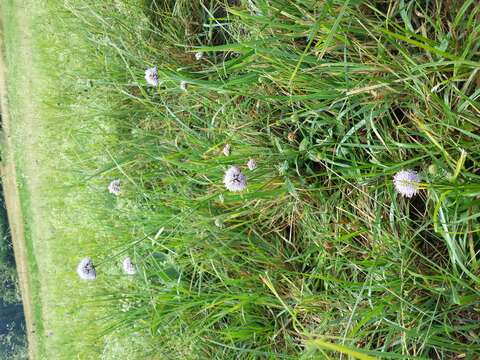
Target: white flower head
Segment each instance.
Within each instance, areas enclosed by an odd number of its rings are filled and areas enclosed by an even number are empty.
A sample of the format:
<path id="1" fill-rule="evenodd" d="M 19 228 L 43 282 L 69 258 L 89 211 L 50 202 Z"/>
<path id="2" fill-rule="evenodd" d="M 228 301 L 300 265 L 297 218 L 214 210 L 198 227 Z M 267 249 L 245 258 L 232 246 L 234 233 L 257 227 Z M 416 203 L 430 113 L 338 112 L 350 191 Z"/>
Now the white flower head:
<path id="1" fill-rule="evenodd" d="M 230 144 L 226 144 L 223 149 L 223 152 L 225 156 L 229 156 L 231 151 L 231 146 Z"/>
<path id="2" fill-rule="evenodd" d="M 416 171 L 412 170 L 402 170 L 395 174 L 393 179 L 394 185 L 397 192 L 402 195 L 406 197 L 410 198 L 418 193 L 421 179 L 419 175 Z"/>
<path id="3" fill-rule="evenodd" d="M 223 228 L 224 225 L 222 219 L 220 218 L 216 218 L 214 222 L 215 223 L 215 227 L 216 226 L 219 228 Z"/>
<path id="4" fill-rule="evenodd" d="M 257 167 L 257 165 L 254 159 L 250 159 L 247 163 L 247 167 L 252 171 L 253 170 Z"/>
<path id="5" fill-rule="evenodd" d="M 119 195 L 121 191 L 120 180 L 116 179 L 116 180 L 111 181 L 108 187 L 108 191 L 112 194 L 116 196 L 118 196 Z"/>
<path id="6" fill-rule="evenodd" d="M 204 54 L 202 51 L 198 51 L 200 52 L 196 52 L 195 55 L 195 59 L 198 61 L 202 59 Z"/>
<path id="7" fill-rule="evenodd" d="M 159 85 L 158 72 L 157 67 L 152 67 L 154 68 L 149 68 L 145 70 L 145 79 L 148 84 L 152 86 L 156 87 Z"/>
<path id="8" fill-rule="evenodd" d="M 84 257 L 80 262 L 77 267 L 77 273 L 79 277 L 83 280 L 95 280 L 96 278 L 96 271 L 91 258 L 89 257 Z"/>
<path id="9" fill-rule="evenodd" d="M 130 257 L 127 256 L 123 261 L 122 263 L 122 267 L 125 274 L 130 275 L 135 275 L 137 271 L 137 270 Z"/>
<path id="10" fill-rule="evenodd" d="M 246 188 L 247 184 L 247 180 L 245 175 L 241 172 L 240 168 L 235 166 L 231 166 L 226 172 L 223 180 L 226 188 L 230 191 L 234 192 L 238 192 L 242 191 Z"/>
<path id="11" fill-rule="evenodd" d="M 182 81 L 181 80 L 180 87 L 181 90 L 186 92 L 188 88 L 188 83 L 186 81 Z"/>

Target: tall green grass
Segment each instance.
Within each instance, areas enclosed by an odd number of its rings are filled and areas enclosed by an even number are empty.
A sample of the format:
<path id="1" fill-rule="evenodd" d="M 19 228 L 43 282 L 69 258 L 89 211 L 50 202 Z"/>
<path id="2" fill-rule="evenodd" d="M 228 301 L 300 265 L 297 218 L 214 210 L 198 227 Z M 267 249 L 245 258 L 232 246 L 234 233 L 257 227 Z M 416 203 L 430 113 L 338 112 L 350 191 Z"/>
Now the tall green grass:
<path id="1" fill-rule="evenodd" d="M 73 175 L 67 187 L 50 190 L 56 194 L 80 191 L 92 199 L 81 206 L 87 220 L 95 224 L 95 234 L 79 234 L 89 255 L 95 257 L 104 292 L 91 298 L 91 304 L 109 309 L 102 321 L 106 331 L 142 340 L 135 354 L 152 358 L 190 359 L 327 358 L 374 356 L 391 359 L 474 357 L 480 352 L 479 247 L 479 123 L 480 10 L 475 1 L 324 1 L 304 0 L 186 1 L 65 1 L 65 10 L 83 23 L 65 21 L 63 30 L 45 42 L 47 64 L 53 48 L 68 48 L 68 37 L 79 38 L 81 62 L 72 56 L 59 65 L 57 56 L 49 72 L 63 79 L 48 99 L 57 114 L 50 135 L 73 145 L 61 157 L 64 171 Z M 398 170 L 411 168 L 421 172 L 423 191 L 411 200 L 400 197 L 393 189 L 392 177 Z M 221 181 L 225 170 L 232 165 L 241 166 L 248 178 L 248 190 L 239 194 L 226 192 Z M 132 256 L 140 272 L 133 278 L 122 277 L 117 265 L 126 254 Z M 145 86 L 144 69 L 157 65 L 163 85 L 157 88 Z M 112 179 L 122 180 L 122 195 L 113 198 L 105 189 Z M 250 157 L 258 162 L 257 170 L 249 171 L 245 166 Z M 232 146 L 232 156 L 225 157 L 221 150 L 226 143 Z M 186 92 L 179 89 L 182 80 L 189 84 Z M 194 58 L 197 51 L 205 53 L 201 61 Z"/>

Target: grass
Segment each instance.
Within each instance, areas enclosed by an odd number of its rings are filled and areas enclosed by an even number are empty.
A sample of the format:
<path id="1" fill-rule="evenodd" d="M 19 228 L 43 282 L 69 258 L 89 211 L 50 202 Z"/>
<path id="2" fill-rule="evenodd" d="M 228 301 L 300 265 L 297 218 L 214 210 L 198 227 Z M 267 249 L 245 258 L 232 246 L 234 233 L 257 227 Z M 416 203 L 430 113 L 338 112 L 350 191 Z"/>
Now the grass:
<path id="1" fill-rule="evenodd" d="M 48 80 L 47 65 L 43 63 L 41 43 L 61 25 L 58 18 L 47 31 L 45 19 L 51 15 L 44 2 L 32 1 L 18 2 L 6 1 L 1 3 L 2 37 L 4 47 L 1 52 L 6 66 L 7 94 L 8 106 L 2 109 L 5 121 L 8 112 L 10 123 L 2 149 L 2 158 L 4 165 L 12 159 L 15 163 L 16 173 L 2 174 L 16 184 L 21 205 L 21 216 L 15 220 L 22 224 L 12 224 L 23 229 L 25 239 L 15 239 L 23 251 L 27 268 L 22 270 L 24 298 L 29 299 L 26 313 L 29 332 L 30 357 L 36 359 L 88 359 L 97 357 L 104 347 L 103 339 L 97 339 L 93 320 L 102 316 L 100 310 L 82 308 L 85 296 L 95 293 L 95 285 L 89 286 L 79 282 L 75 272 L 76 262 L 86 250 L 82 236 L 96 236 L 96 228 L 84 214 L 83 209 L 77 208 L 83 199 L 81 191 L 70 192 L 67 185 L 75 175 L 64 171 L 62 159 L 51 154 L 62 154 L 72 145 L 64 143 L 57 133 L 59 127 L 52 121 L 54 112 L 49 103 L 51 86 L 56 88 L 57 82 Z M 131 344 L 123 341 L 125 354 Z M 52 190 L 62 188 L 60 197 Z M 65 49 L 64 55 L 71 54 L 73 49 Z M 76 221 L 80 218 L 86 219 L 80 224 Z M 4 123 L 3 130 L 7 131 Z"/>
<path id="2" fill-rule="evenodd" d="M 137 358 L 205 359 L 350 358 L 434 359 L 473 358 L 480 352 L 479 315 L 479 119 L 480 10 L 474 1 L 324 1 L 302 0 L 202 1 L 84 1 L 48 2 L 43 29 L 35 38 L 48 87 L 40 93 L 46 115 L 44 155 L 53 175 L 43 174 L 54 185 L 46 187 L 56 239 L 47 252 L 54 254 L 52 271 L 64 271 L 48 284 L 50 302 L 82 294 L 82 318 L 75 319 L 70 339 L 74 339 L 83 320 L 97 318 L 91 333 L 103 330 L 108 336 L 89 351 L 105 358 L 115 358 L 124 348 Z M 393 188 L 392 176 L 401 169 L 416 169 L 423 178 L 421 193 L 410 200 L 399 196 Z M 86 254 L 96 259 L 99 280 L 94 285 L 78 283 L 68 271 Z M 247 191 L 229 194 L 222 185 L 223 172 L 231 165 L 241 166 L 248 179 Z M 121 275 L 118 264 L 127 253 L 134 259 L 140 272 L 134 278 Z M 158 65 L 161 87 L 146 87 L 144 69 Z M 105 189 L 113 178 L 122 180 L 122 194 L 114 198 Z M 65 328 L 63 313 L 50 314 L 54 327 Z M 259 164 L 255 171 L 247 170 L 246 163 L 252 157 Z M 58 288 L 57 279 L 67 280 L 72 288 Z M 221 151 L 228 142 L 233 152 L 227 158 Z M 63 354 L 58 341 L 50 347 Z M 205 53 L 201 60 L 194 59 L 197 51 Z M 187 91 L 180 90 L 182 80 L 188 83 Z M 68 352 L 80 351 L 85 341 Z"/>

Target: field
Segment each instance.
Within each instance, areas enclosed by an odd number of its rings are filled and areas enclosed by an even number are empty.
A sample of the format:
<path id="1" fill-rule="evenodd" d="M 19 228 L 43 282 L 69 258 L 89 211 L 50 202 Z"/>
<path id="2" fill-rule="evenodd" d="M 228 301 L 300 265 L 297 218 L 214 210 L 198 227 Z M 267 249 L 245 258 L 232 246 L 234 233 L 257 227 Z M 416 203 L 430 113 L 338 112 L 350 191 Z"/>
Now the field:
<path id="1" fill-rule="evenodd" d="M 2 5 L 9 119 L 3 153 L 11 157 L 18 191 L 25 237 L 17 242 L 25 255 L 28 277 L 22 280 L 29 316 L 31 358 L 44 359 L 462 359 L 476 359 L 480 353 L 480 286 L 479 255 L 480 180 L 480 7 L 471 0 L 362 1 L 356 0 L 109 0 L 21 1 L 5 0 Z M 414 170 L 420 178 L 412 197 L 401 196 L 392 179 L 400 170 Z M 224 173 L 234 165 L 247 177 L 245 190 L 230 192 L 224 186 Z M 84 256 L 93 258 L 98 276 L 93 282 L 80 281 L 74 269 Z M 138 271 L 133 277 L 122 273 L 121 263 L 129 255 Z M 147 84 L 145 70 L 157 67 L 158 85 Z M 117 196 L 107 191 L 112 180 L 121 180 Z"/>

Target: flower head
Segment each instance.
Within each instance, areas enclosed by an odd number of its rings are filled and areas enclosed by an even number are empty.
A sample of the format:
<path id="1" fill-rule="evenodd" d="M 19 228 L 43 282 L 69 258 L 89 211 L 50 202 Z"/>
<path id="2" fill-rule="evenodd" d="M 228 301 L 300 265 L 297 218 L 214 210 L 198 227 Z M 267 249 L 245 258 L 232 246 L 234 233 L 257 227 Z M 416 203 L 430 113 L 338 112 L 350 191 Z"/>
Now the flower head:
<path id="1" fill-rule="evenodd" d="M 216 226 L 219 228 L 223 228 L 224 225 L 222 219 L 220 218 L 216 218 L 214 222 L 215 223 L 215 227 Z"/>
<path id="2" fill-rule="evenodd" d="M 180 87 L 181 90 L 186 92 L 188 88 L 188 83 L 186 81 L 182 81 L 181 80 Z"/>
<path id="3" fill-rule="evenodd" d="M 395 174 L 393 179 L 394 185 L 397 192 L 402 195 L 406 197 L 410 198 L 418 193 L 421 179 L 419 175 L 416 171 L 412 170 L 402 170 Z"/>
<path id="4" fill-rule="evenodd" d="M 204 54 L 202 53 L 204 52 L 200 51 L 195 53 L 195 58 L 197 61 L 202 59 Z"/>
<path id="5" fill-rule="evenodd" d="M 120 194 L 121 190 L 120 184 L 120 180 L 116 179 L 118 180 L 115 180 L 111 181 L 108 187 L 108 191 L 112 194 L 116 196 L 117 196 Z"/>
<path id="6" fill-rule="evenodd" d="M 223 149 L 223 152 L 225 156 L 229 156 L 231 151 L 231 146 L 230 144 L 226 144 Z"/>
<path id="7" fill-rule="evenodd" d="M 247 184 L 247 180 L 245 175 L 241 171 L 238 167 L 232 165 L 226 172 L 223 180 L 226 188 L 230 191 L 234 192 L 238 192 L 242 191 L 246 188 Z"/>
<path id="8" fill-rule="evenodd" d="M 122 263 L 122 267 L 125 274 L 130 275 L 135 275 L 137 271 L 136 267 L 135 266 L 132 262 L 131 258 L 127 256 L 123 261 Z"/>
<path id="9" fill-rule="evenodd" d="M 95 280 L 96 278 L 96 271 L 91 258 L 89 257 L 84 257 L 80 262 L 77 267 L 77 273 L 79 277 L 83 280 Z"/>
<path id="10" fill-rule="evenodd" d="M 160 84 L 159 83 L 157 67 L 152 67 L 154 68 L 149 68 L 145 70 L 145 79 L 149 85 L 156 87 Z"/>
<path id="11" fill-rule="evenodd" d="M 247 163 L 247 167 L 252 171 L 253 170 L 257 167 L 257 165 L 254 159 L 250 159 Z"/>

